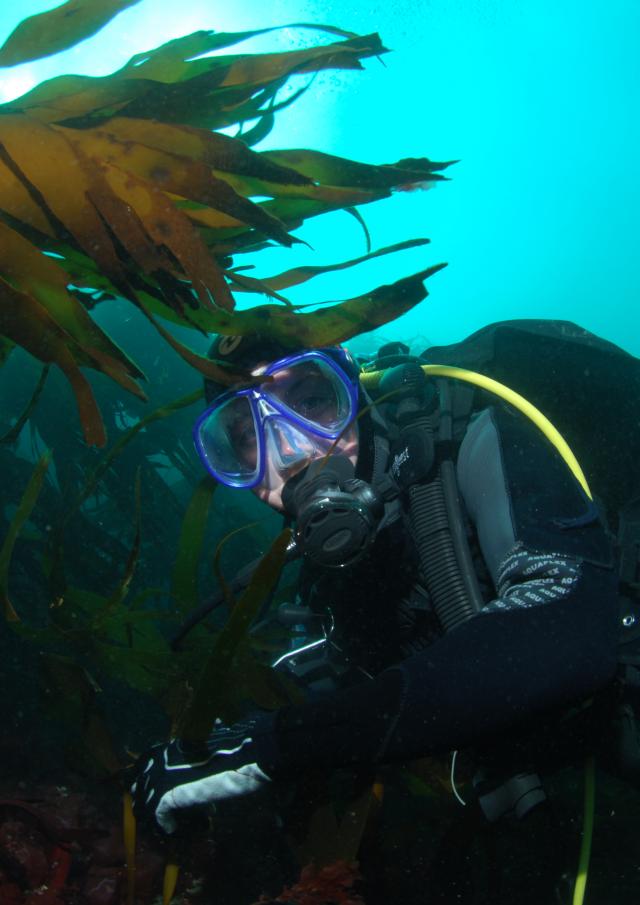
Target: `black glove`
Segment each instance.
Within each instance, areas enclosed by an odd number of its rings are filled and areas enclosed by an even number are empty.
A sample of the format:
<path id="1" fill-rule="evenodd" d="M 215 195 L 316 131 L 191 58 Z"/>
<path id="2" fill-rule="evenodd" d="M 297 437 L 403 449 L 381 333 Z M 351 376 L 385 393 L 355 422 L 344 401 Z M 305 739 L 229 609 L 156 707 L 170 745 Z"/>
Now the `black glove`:
<path id="1" fill-rule="evenodd" d="M 174 833 L 177 825 L 176 812 L 182 809 L 206 806 L 221 800 L 251 793 L 263 787 L 271 779 L 256 761 L 257 748 L 254 738 L 258 721 L 253 718 L 226 727 L 218 721 L 205 746 L 195 749 L 175 739 L 166 744 L 155 745 L 139 757 L 134 768 L 136 778 L 131 787 L 134 813 L 137 818 L 150 817 L 164 834 Z"/>

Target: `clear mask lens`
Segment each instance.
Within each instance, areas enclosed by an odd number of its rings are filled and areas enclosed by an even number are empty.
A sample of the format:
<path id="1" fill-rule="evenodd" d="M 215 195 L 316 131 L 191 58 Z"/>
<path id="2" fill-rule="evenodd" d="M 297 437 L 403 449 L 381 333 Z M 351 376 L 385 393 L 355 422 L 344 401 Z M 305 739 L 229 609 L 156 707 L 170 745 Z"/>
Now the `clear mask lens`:
<path id="1" fill-rule="evenodd" d="M 301 462 L 305 463 L 318 456 L 321 439 L 308 434 L 304 429 L 297 427 L 281 417 L 271 417 L 264 423 L 266 457 L 271 466 L 282 477 L 287 476 L 291 469 Z"/>
<path id="2" fill-rule="evenodd" d="M 266 471 L 271 475 L 289 473 L 299 463 L 324 455 L 353 419 L 356 402 L 355 391 L 341 371 L 325 358 L 311 353 L 299 358 L 288 359 L 266 369 L 260 385 L 230 394 L 207 412 L 197 424 L 195 438 L 198 451 L 208 469 L 217 479 L 230 486 L 253 488 L 264 479 Z"/>
<path id="3" fill-rule="evenodd" d="M 212 470 L 238 486 L 248 484 L 257 476 L 260 466 L 260 450 L 258 440 L 258 432 L 253 408 L 247 395 L 241 395 L 229 399 L 210 413 L 199 425 L 198 438 L 201 453 Z"/>
<path id="4" fill-rule="evenodd" d="M 272 399 L 278 407 L 290 412 L 298 421 L 329 435 L 335 436 L 346 426 L 351 415 L 351 400 L 344 382 L 327 362 L 321 359 L 302 359 L 270 374 L 261 389 L 265 396 Z"/>

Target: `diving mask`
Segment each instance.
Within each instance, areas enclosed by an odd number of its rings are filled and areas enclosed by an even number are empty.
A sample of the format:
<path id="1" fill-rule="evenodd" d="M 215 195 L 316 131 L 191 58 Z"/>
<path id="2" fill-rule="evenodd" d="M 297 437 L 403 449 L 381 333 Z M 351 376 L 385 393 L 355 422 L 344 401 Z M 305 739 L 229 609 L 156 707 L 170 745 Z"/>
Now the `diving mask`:
<path id="1" fill-rule="evenodd" d="M 266 482 L 272 487 L 275 479 L 284 482 L 312 460 L 325 456 L 353 421 L 357 412 L 358 391 L 357 378 L 352 378 L 330 354 L 314 350 L 281 358 L 254 374 L 260 380 L 256 385 L 223 393 L 199 418 L 194 428 L 194 439 L 197 451 L 207 470 L 221 483 L 234 488 L 257 488 Z M 342 354 L 346 368 L 348 353 L 340 349 L 332 350 L 339 362 Z"/>

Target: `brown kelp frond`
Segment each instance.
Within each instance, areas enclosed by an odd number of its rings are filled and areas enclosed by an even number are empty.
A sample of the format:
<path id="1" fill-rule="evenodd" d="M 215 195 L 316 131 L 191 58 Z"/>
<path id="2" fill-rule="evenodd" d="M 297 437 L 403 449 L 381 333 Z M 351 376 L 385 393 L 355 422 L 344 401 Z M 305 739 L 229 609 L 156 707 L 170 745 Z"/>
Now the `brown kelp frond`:
<path id="1" fill-rule="evenodd" d="M 329 69 L 361 69 L 361 59 L 386 53 L 378 35 L 356 36 L 340 41 L 292 51 L 262 54 L 206 55 L 264 32 L 260 31 L 229 34 L 203 30 L 168 42 L 160 47 L 135 56 L 119 70 L 108 76 L 97 77 L 66 75 L 43 82 L 21 97 L 4 105 L 4 109 L 25 112 L 44 121 L 70 124 L 83 127 L 106 120 L 116 114 L 215 129 L 259 118 L 265 106 L 291 75 Z"/>
<path id="2" fill-rule="evenodd" d="M 160 319 L 205 332 L 239 334 L 259 329 L 289 343 L 302 340 L 311 345 L 339 341 L 393 319 L 426 294 L 417 284 L 434 269 L 398 284 L 319 311 L 301 313 L 278 291 L 332 269 L 341 269 L 366 258 L 322 268 L 297 268 L 266 281 L 243 275 L 234 266 L 234 255 L 258 250 L 274 242 L 286 247 L 300 241 L 291 232 L 310 217 L 379 200 L 397 189 L 428 186 L 444 178 L 439 171 L 449 165 L 416 158 L 375 166 L 309 150 L 255 152 L 244 142 L 210 130 L 267 119 L 258 131 L 267 128 L 278 108 L 293 100 L 275 100 L 290 76 L 329 68 L 360 69 L 362 60 L 386 52 L 377 34 L 360 36 L 329 26 L 311 26 L 297 25 L 339 38 L 292 51 L 258 54 L 218 53 L 270 29 L 228 34 L 201 30 L 135 56 L 116 73 L 102 77 L 61 76 L 38 86 L 22 97 L 0 106 L 0 343 L 21 345 L 42 362 L 59 366 L 74 389 L 87 444 L 104 445 L 107 433 L 82 367 L 101 371 L 126 390 L 145 399 L 139 383 L 144 374 L 92 319 L 90 308 L 121 295 L 137 306 L 178 354 L 201 373 L 225 384 L 237 379 L 179 341 Z M 75 0 L 22 24 L 6 45 L 7 54 L 46 54 L 86 36 L 128 3 Z M 231 289 L 265 294 L 272 302 L 238 313 Z M 48 15 L 60 26 L 48 43 L 43 37 Z M 408 246 L 403 243 L 372 253 L 378 256 Z"/>
<path id="3" fill-rule="evenodd" d="M 192 393 L 171 402 L 164 404 L 139 421 L 121 435 L 120 437 L 107 453 L 103 454 L 93 470 L 86 474 L 81 488 L 75 499 L 71 501 L 65 514 L 65 524 L 70 518 L 91 495 L 102 477 L 129 443 L 142 431 L 155 422 L 170 416 L 175 412 L 200 400 L 203 394 L 203 390 L 197 390 Z"/>
<path id="4" fill-rule="evenodd" d="M 27 18 L 20 22 L 0 49 L 0 68 L 31 61 L 63 51 L 92 36 L 97 32 L 121 11 L 138 3 L 140 0 L 69 0 L 54 9 Z"/>
<path id="5" fill-rule="evenodd" d="M 433 162 L 426 158 L 407 158 L 395 163 L 379 165 L 369 165 L 321 152 L 305 149 L 266 151 L 265 156 L 274 163 L 293 169 L 321 185 L 349 187 L 357 186 L 362 189 L 381 190 L 390 189 L 412 183 L 424 183 L 440 181 L 446 178 L 438 173 L 456 161 Z"/>
<path id="6" fill-rule="evenodd" d="M 48 652 L 41 652 L 39 660 L 39 674 L 46 712 L 48 717 L 80 730 L 81 737 L 73 755 L 74 763 L 88 769 L 112 776 L 120 772 L 121 764 L 99 703 L 100 687 L 91 673 L 83 666 L 70 657 Z"/>
<path id="7" fill-rule="evenodd" d="M 258 282 L 260 286 L 264 288 L 260 291 L 271 290 L 280 290 L 301 284 L 316 276 L 342 270 L 373 259 L 382 256 L 400 251 L 425 245 L 429 243 L 430 239 L 412 239 L 376 250 L 356 258 L 336 264 L 320 266 L 301 266 L 284 272 L 272 277 L 264 277 Z"/>
<path id="8" fill-rule="evenodd" d="M 140 468 L 137 469 L 134 493 L 135 497 L 135 505 L 134 536 L 125 567 L 121 577 L 108 599 L 106 605 L 95 623 L 97 627 L 122 605 L 129 591 L 139 559 L 141 546 L 141 483 Z"/>
<path id="9" fill-rule="evenodd" d="M 269 333 L 285 346 L 295 347 L 332 345 L 382 325 L 408 311 L 428 295 L 424 281 L 447 265 L 442 263 L 349 300 L 331 303 L 325 308 L 310 312 L 294 312 L 277 305 L 266 305 L 233 314 L 237 333 L 244 335 L 254 332 Z"/>

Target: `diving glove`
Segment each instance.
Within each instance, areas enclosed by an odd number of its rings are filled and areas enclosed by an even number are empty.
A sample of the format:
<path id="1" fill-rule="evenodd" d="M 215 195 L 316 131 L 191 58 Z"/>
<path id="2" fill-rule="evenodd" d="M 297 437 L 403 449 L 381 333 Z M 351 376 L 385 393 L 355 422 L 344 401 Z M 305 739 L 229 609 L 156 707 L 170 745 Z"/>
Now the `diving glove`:
<path id="1" fill-rule="evenodd" d="M 177 814 L 184 809 L 202 808 L 222 800 L 255 792 L 271 780 L 257 761 L 256 729 L 261 720 L 250 718 L 227 727 L 218 720 L 206 744 L 195 748 L 175 739 L 166 744 L 157 744 L 140 756 L 134 767 L 136 777 L 131 787 L 134 813 L 137 819 L 150 817 L 163 834 L 173 834 L 177 827 Z"/>

